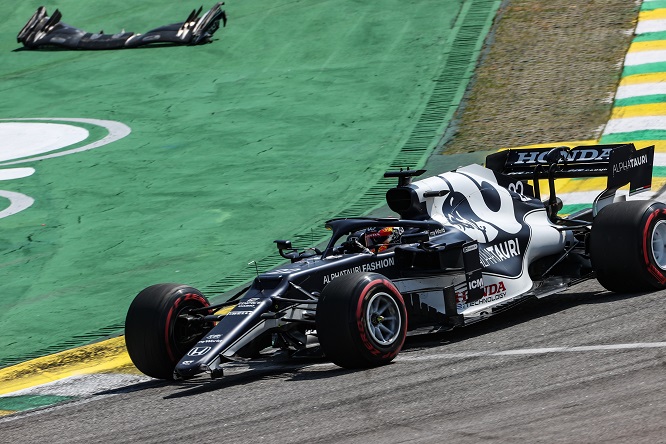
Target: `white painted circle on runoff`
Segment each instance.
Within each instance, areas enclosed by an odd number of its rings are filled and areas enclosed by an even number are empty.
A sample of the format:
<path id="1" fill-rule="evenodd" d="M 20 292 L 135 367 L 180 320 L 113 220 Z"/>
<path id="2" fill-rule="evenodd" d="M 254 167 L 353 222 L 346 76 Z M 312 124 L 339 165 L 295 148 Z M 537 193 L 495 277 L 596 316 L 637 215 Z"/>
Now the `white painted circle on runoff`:
<path id="1" fill-rule="evenodd" d="M 103 146 L 123 138 L 131 133 L 131 128 L 120 122 L 107 120 L 83 118 L 50 118 L 39 117 L 31 118 L 0 119 L 0 181 L 9 181 L 28 177 L 36 173 L 33 167 L 13 167 L 13 165 L 29 163 L 86 151 Z M 16 214 L 30 207 L 36 201 L 31 197 L 14 191 L 0 190 L 0 219 Z M 91 134 L 81 124 L 98 126 L 107 130 L 107 135 L 101 138 L 89 140 Z M 12 186 L 14 182 L 8 182 L 6 186 Z"/>
<path id="2" fill-rule="evenodd" d="M 31 176 L 35 172 L 34 168 L 27 167 L 25 168 L 20 168 L 0 169 L 0 180 L 8 180 L 22 178 Z"/>
<path id="3" fill-rule="evenodd" d="M 34 156 L 73 145 L 87 139 L 89 135 L 88 130 L 79 126 L 64 124 L 50 123 L 16 122 L 0 122 L 0 162 Z"/>
<path id="4" fill-rule="evenodd" d="M 30 207 L 34 203 L 34 199 L 29 196 L 19 193 L 2 190 L 0 190 L 0 197 L 4 198 L 9 200 L 9 205 L 5 209 L 4 205 L 0 205 L 0 218 L 8 217 L 24 210 Z"/>

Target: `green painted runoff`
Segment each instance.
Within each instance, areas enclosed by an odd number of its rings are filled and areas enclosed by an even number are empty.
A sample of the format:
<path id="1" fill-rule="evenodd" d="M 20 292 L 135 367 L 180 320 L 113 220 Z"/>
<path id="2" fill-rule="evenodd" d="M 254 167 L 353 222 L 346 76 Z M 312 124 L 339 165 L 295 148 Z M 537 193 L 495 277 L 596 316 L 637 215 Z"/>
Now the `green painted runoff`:
<path id="1" fill-rule="evenodd" d="M 422 166 L 436 144 L 472 73 L 476 58 L 500 2 L 489 0 L 325 0 L 227 1 L 228 26 L 218 31 L 212 44 L 194 47 L 166 47 L 105 51 L 20 51 L 15 36 L 40 4 L 51 13 L 59 7 L 65 23 L 93 32 L 143 31 L 182 20 L 201 3 L 149 1 L 85 2 L 81 0 L 61 0 L 52 6 L 41 1 L 0 2 L 6 13 L 0 21 L 0 120 L 0 125 L 19 118 L 79 118 L 117 121 L 132 129 L 127 137 L 88 151 L 17 165 L 0 164 L 0 171 L 15 168 L 34 168 L 33 175 L 0 181 L 0 189 L 34 198 L 33 206 L 0 220 L 0 367 L 121 332 L 127 308 L 138 290 L 158 282 L 183 282 L 220 294 L 255 273 L 247 264 L 256 260 L 260 270 L 277 263 L 273 239 L 296 238 L 302 247 L 321 238 L 322 222 L 353 207 L 394 163 L 407 143 L 419 145 L 411 167 Z M 81 124 L 91 135 L 76 147 L 104 137 L 106 132 Z M 384 204 L 382 195 L 362 202 L 367 212 Z M 449 87 L 451 99 L 438 102 L 437 85 Z M 0 194 L 0 212 L 9 204 Z"/>

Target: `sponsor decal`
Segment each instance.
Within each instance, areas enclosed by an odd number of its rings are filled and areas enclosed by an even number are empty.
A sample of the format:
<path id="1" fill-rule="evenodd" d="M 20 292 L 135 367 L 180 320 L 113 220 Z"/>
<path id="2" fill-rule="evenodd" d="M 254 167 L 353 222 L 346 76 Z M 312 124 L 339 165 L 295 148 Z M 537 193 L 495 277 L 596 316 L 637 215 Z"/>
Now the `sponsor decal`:
<path id="1" fill-rule="evenodd" d="M 468 302 L 468 290 L 458 291 L 456 293 L 456 299 L 459 309 L 462 309 L 491 302 L 502 299 L 507 295 L 506 287 L 503 281 L 499 281 L 499 282 L 487 285 L 483 287 L 483 297 L 478 300 Z"/>
<path id="2" fill-rule="evenodd" d="M 182 364 L 185 365 L 189 365 L 193 363 L 195 361 L 191 360 L 186 360 L 188 361 L 183 361 Z"/>
<path id="3" fill-rule="evenodd" d="M 194 347 L 188 354 L 188 356 L 202 356 L 204 355 L 212 349 L 211 347 Z"/>
<path id="4" fill-rule="evenodd" d="M 625 161 L 619 162 L 613 165 L 612 170 L 614 175 L 621 172 L 643 165 L 648 163 L 648 155 L 642 155 L 636 158 L 631 158 Z"/>
<path id="5" fill-rule="evenodd" d="M 606 161 L 610 158 L 610 153 L 612 152 L 612 148 L 597 149 L 593 148 L 584 148 L 580 149 L 575 149 L 563 154 L 566 161 L 575 162 Z M 519 150 L 512 152 L 518 157 L 511 163 L 518 164 L 532 164 L 547 163 L 546 157 L 550 150 L 549 149 L 535 151 L 527 150 Z"/>
<path id="6" fill-rule="evenodd" d="M 448 231 L 444 228 L 440 228 L 429 232 L 429 236 L 432 237 L 442 234 L 446 233 Z"/>
<path id="7" fill-rule="evenodd" d="M 481 279 L 476 279 L 471 281 L 470 282 L 469 280 L 468 285 L 470 289 L 474 289 L 483 287 L 483 280 Z"/>
<path id="8" fill-rule="evenodd" d="M 253 313 L 253 311 L 232 311 L 228 313 L 227 316 L 236 316 L 243 315 L 241 316 L 249 315 Z"/>
<path id="9" fill-rule="evenodd" d="M 279 269 L 271 270 L 264 273 L 264 274 L 271 275 L 278 275 L 289 274 L 295 271 L 294 270 L 293 268 L 281 268 Z"/>
<path id="10" fill-rule="evenodd" d="M 509 239 L 509 240 L 485 247 L 482 247 L 479 252 L 481 264 L 485 267 L 502 262 L 506 260 L 520 255 L 520 246 L 517 238 Z"/>
<path id="11" fill-rule="evenodd" d="M 474 244 L 466 246 L 463 249 L 463 253 L 467 253 L 475 250 L 478 248 L 478 244 L 476 243 L 474 243 Z"/>
<path id="12" fill-rule="evenodd" d="M 244 308 L 253 308 L 260 304 L 260 298 L 251 298 L 245 301 L 240 301 L 237 306 L 237 307 Z"/>
<path id="13" fill-rule="evenodd" d="M 611 157 L 608 169 L 608 176 L 607 188 L 610 189 L 620 187 L 630 183 L 629 195 L 633 195 L 639 192 L 647 190 L 651 188 L 652 176 L 652 167 L 654 159 L 654 146 L 650 146 L 637 151 L 632 151 L 629 146 L 623 150 L 616 150 Z"/>
<path id="14" fill-rule="evenodd" d="M 334 279 L 343 275 L 364 272 L 369 272 L 374 271 L 385 268 L 395 265 L 395 260 L 393 256 L 388 258 L 382 259 L 358 266 L 340 271 L 328 274 L 324 276 L 323 281 L 324 284 L 328 284 Z"/>

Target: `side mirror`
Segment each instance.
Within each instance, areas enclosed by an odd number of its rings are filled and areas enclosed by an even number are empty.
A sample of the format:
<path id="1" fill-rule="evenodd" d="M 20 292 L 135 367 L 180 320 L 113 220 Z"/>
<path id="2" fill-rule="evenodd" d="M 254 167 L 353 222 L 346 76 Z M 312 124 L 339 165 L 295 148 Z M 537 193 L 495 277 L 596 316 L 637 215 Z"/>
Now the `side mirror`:
<path id="1" fill-rule="evenodd" d="M 290 259 L 292 263 L 307 258 L 314 256 L 318 254 L 323 254 L 320 250 L 316 248 L 312 248 L 307 250 L 300 253 L 292 247 L 291 241 L 287 240 L 275 240 L 274 243 L 276 243 L 280 256 L 286 259 Z"/>
<path id="2" fill-rule="evenodd" d="M 291 241 L 287 240 L 276 240 L 273 242 L 277 244 L 278 251 L 279 250 L 293 250 L 292 246 Z"/>

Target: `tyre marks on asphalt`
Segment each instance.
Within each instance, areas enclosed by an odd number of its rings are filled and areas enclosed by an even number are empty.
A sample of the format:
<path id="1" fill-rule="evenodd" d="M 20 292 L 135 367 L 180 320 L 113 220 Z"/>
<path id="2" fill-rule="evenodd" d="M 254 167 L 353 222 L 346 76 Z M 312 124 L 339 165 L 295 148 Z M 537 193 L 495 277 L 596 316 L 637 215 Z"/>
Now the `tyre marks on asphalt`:
<path id="1" fill-rule="evenodd" d="M 147 376 L 136 374 L 119 374 L 115 373 L 107 374 L 102 373 L 71 376 L 49 383 L 27 388 L 7 395 L 0 396 L 0 417 L 23 412 L 89 399 L 93 397 L 113 396 L 115 394 L 131 391 L 138 385 L 147 384 L 158 384 L 161 383 Z"/>
<path id="2" fill-rule="evenodd" d="M 84 403 L 93 400 L 164 384 L 163 382 L 143 375 L 135 374 L 103 374 L 73 375 L 63 379 L 33 387 L 29 387 L 0 397 L 0 422 L 13 419 L 1 417 L 21 412 L 31 412 L 37 409 L 51 407 L 58 407 L 66 403 Z M 429 351 L 405 349 L 395 360 L 395 364 L 426 361 L 442 361 L 454 359 L 478 359 L 504 357 L 534 356 L 561 353 L 606 353 L 662 349 L 666 348 L 666 342 L 633 343 L 571 346 L 516 349 L 464 351 L 440 353 Z M 276 372 L 280 374 L 298 372 L 314 372 L 339 368 L 332 363 L 318 361 L 306 363 L 292 361 L 275 363 L 267 360 L 250 364 L 231 363 L 225 377 L 238 377 L 248 372 Z M 200 385 L 206 385 L 209 380 L 203 376 L 191 382 Z"/>

